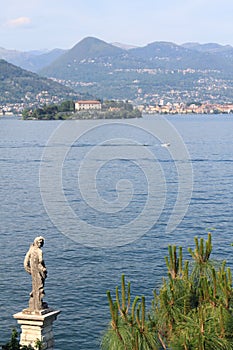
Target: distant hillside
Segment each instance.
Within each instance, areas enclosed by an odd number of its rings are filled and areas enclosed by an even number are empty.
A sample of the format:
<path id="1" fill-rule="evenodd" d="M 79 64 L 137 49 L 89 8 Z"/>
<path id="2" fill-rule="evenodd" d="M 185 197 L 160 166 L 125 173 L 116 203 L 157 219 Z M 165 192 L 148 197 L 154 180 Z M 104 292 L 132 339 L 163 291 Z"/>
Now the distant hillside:
<path id="1" fill-rule="evenodd" d="M 200 44 L 191 42 L 180 45 L 171 42 L 155 41 L 143 47 L 132 47 L 117 43 L 109 44 L 102 40 L 92 37 L 86 37 L 69 50 L 56 49 L 48 52 L 34 51 L 22 53 L 12 50 L 7 50 L 0 48 L 0 57 L 4 57 L 8 61 L 32 71 L 38 70 L 41 77 L 53 78 L 50 80 L 46 80 L 27 72 L 19 72 L 16 67 L 7 69 L 11 72 L 11 77 L 2 80 L 1 91 L 2 91 L 1 100 L 21 100 L 36 99 L 36 91 L 49 91 L 50 96 L 67 96 L 71 88 L 76 91 L 76 96 L 100 98 L 105 100 L 109 99 L 131 100 L 138 104 L 159 104 L 179 102 L 190 103 L 196 102 L 203 103 L 228 103 L 233 101 L 233 47 L 229 45 L 222 45 L 215 43 Z M 64 87 L 57 83 L 62 83 Z"/>
<path id="2" fill-rule="evenodd" d="M 138 47 L 138 46 L 133 45 L 129 44 L 125 44 L 117 42 L 114 42 L 110 44 L 119 48 L 127 50 Z"/>
<path id="3" fill-rule="evenodd" d="M 85 76 L 90 72 L 95 75 L 99 73 L 102 74 L 99 70 L 101 66 L 101 68 L 107 68 L 108 64 L 108 61 L 113 61 L 117 57 L 125 53 L 125 50 L 114 46 L 96 38 L 89 37 L 84 39 L 68 51 L 62 55 L 48 66 L 39 71 L 40 74 L 57 78 L 66 79 L 68 80 L 83 79 L 88 81 L 88 77 Z M 91 66 L 91 70 L 89 69 Z"/>
<path id="4" fill-rule="evenodd" d="M 138 103 L 157 102 L 161 99 L 167 101 L 182 101 L 186 102 L 199 101 L 214 101 L 225 102 L 233 100 L 233 54 L 231 55 L 233 48 L 210 43 L 205 46 L 195 43 L 180 45 L 168 42 L 154 42 L 143 47 L 133 48 L 126 50 L 107 43 L 96 38 L 89 37 L 84 39 L 39 72 L 41 75 L 61 80 L 66 84 L 71 84 L 80 92 L 87 92 L 105 99 L 131 99 Z"/>
<path id="5" fill-rule="evenodd" d="M 173 43 L 165 42 L 155 42 L 143 47 L 130 50 L 130 53 L 139 58 L 139 57 L 145 60 L 150 67 L 151 68 L 179 69 L 200 69 L 219 70 L 222 72 L 229 72 L 233 73 L 232 61 L 231 63 L 225 58 L 221 56 L 211 54 L 208 50 L 201 52 L 201 50 L 185 48 L 185 47 L 177 45 Z"/>
<path id="6" fill-rule="evenodd" d="M 78 94 L 73 92 L 71 89 L 64 86 L 46 78 L 39 77 L 37 74 L 29 72 L 9 63 L 4 60 L 0 59 L 0 104 L 9 103 L 13 103 L 28 102 L 26 103 L 38 102 L 39 96 L 43 95 L 45 100 L 47 99 L 52 100 L 54 97 L 54 100 L 59 99 L 70 99 L 73 97 L 78 96 Z"/>
<path id="7" fill-rule="evenodd" d="M 123 49 L 104 42 L 98 39 L 89 37 L 84 39 L 69 50 L 59 57 L 49 65 L 41 70 L 40 73 L 49 76 L 65 79 L 73 77 L 73 80 L 79 79 L 82 72 L 88 66 L 89 70 L 97 68 L 95 67 L 107 68 L 111 67 L 118 68 L 140 68 L 181 69 L 199 69 L 220 70 L 222 73 L 233 74 L 232 60 L 229 60 L 229 52 L 233 51 L 232 46 L 223 46 L 215 44 L 209 44 L 203 45 L 195 43 L 191 43 L 180 45 L 168 42 L 154 42 L 142 47 L 127 49 Z M 223 52 L 227 54 L 224 57 L 222 54 Z"/>
<path id="8" fill-rule="evenodd" d="M 229 45 L 222 45 L 215 43 L 208 43 L 202 44 L 190 42 L 191 43 L 188 43 L 182 44 L 182 47 L 193 50 L 201 52 L 218 53 L 228 53 L 229 51 L 233 51 L 233 47 Z"/>
<path id="9" fill-rule="evenodd" d="M 49 65 L 52 62 L 65 52 L 65 50 L 60 49 L 56 49 L 49 51 L 44 52 L 42 51 L 34 51 L 22 52 L 15 50 L 9 50 L 2 48 L 0 48 L 0 59 L 4 59 L 8 62 L 27 70 L 34 72 L 36 72 L 41 69 L 45 66 Z"/>

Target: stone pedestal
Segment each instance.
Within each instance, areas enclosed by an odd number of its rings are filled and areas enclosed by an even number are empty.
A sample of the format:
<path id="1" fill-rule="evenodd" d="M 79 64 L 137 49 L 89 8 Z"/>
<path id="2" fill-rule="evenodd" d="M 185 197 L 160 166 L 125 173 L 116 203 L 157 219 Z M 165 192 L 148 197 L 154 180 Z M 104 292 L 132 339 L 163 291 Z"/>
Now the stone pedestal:
<path id="1" fill-rule="evenodd" d="M 44 310 L 40 312 L 34 313 L 35 312 L 28 313 L 24 311 L 14 314 L 13 316 L 21 326 L 20 345 L 26 345 L 26 346 L 30 345 L 34 347 L 36 341 L 38 340 L 42 342 L 42 350 L 54 350 L 54 340 L 52 327 L 53 321 L 55 321 L 60 311 L 57 311 L 50 309 L 47 310 Z"/>

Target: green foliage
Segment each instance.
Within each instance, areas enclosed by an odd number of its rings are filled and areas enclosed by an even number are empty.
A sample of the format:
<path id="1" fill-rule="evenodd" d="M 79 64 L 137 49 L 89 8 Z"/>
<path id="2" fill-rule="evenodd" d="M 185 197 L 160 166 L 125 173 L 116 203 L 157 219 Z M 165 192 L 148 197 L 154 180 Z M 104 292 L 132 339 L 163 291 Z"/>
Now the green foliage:
<path id="1" fill-rule="evenodd" d="M 48 120 L 53 120 L 62 119 L 60 120 L 69 119 L 114 119 L 137 118 L 141 118 L 141 112 L 136 108 L 134 109 L 132 104 L 122 101 L 112 101 L 114 100 L 104 102 L 102 110 L 99 111 L 95 110 L 83 110 L 75 112 L 75 103 L 71 100 L 67 100 L 69 101 L 64 101 L 59 105 L 54 104 L 50 105 L 45 105 L 43 108 L 29 109 L 24 110 L 22 114 L 23 119 Z"/>
<path id="2" fill-rule="evenodd" d="M 59 105 L 54 104 L 50 105 L 46 105 L 42 108 L 35 108 L 34 110 L 30 109 L 25 109 L 22 114 L 23 119 L 49 120 L 60 119 L 65 119 L 71 115 L 74 111 L 74 101 L 70 100 L 66 100 L 68 101 L 64 101 Z"/>
<path id="3" fill-rule="evenodd" d="M 74 97 L 79 95 L 69 88 L 60 84 L 49 79 L 40 77 L 36 74 L 22 69 L 11 64 L 5 61 L 0 59 L 0 104 L 11 103 L 38 103 L 38 99 L 51 100 L 54 98 L 58 99 L 63 99 L 67 98 L 71 96 Z"/>
<path id="4" fill-rule="evenodd" d="M 107 292 L 111 316 L 112 320 L 108 330 L 102 340 L 102 349 L 110 350 L 124 350 L 128 349 L 143 350 L 157 349 L 158 341 L 151 332 L 149 323 L 146 321 L 146 317 L 145 296 L 135 298 L 130 309 L 131 298 L 130 293 L 130 284 L 129 282 L 126 291 L 124 274 L 122 275 L 121 290 L 121 299 L 120 297 L 118 287 L 116 287 L 116 301 L 113 302 L 110 291 Z"/>
<path id="5" fill-rule="evenodd" d="M 57 97 L 61 100 L 79 95 L 88 93 L 94 96 L 100 96 L 105 99 L 129 99 L 141 103 L 158 103 L 160 99 L 170 102 L 183 101 L 184 103 L 210 101 L 217 103 L 231 103 L 233 94 L 233 55 L 226 51 L 200 51 L 165 42 L 156 42 L 141 48 L 126 50 L 121 49 L 95 38 L 86 38 L 63 54 L 54 53 L 54 61 L 46 55 L 43 55 L 45 62 L 52 62 L 40 71 L 41 76 L 53 77 L 64 85 L 59 84 L 49 79 L 45 79 L 37 75 L 21 69 L 0 59 L 0 103 L 37 103 L 42 96 L 42 101 L 54 101 L 53 97 Z M 27 66 L 29 70 L 41 65 L 39 55 L 32 60 L 27 59 Z M 73 89 L 77 90 L 75 96 Z M 42 92 L 47 94 L 40 96 Z M 32 66 L 28 65 L 30 60 Z M 219 113 L 216 108 L 215 113 Z"/>
<path id="6" fill-rule="evenodd" d="M 66 111 L 74 112 L 75 108 L 75 104 L 74 101 L 70 100 L 66 101 L 63 101 L 58 107 L 58 112 L 68 112 Z"/>
<path id="7" fill-rule="evenodd" d="M 19 335 L 16 329 L 13 329 L 12 332 L 10 341 L 5 345 L 2 346 L 2 350 L 42 350 L 42 343 L 41 341 L 37 339 L 35 343 L 35 347 L 33 348 L 31 345 L 27 346 L 21 346 L 18 339 Z"/>
<path id="8" fill-rule="evenodd" d="M 10 341 L 5 345 L 2 346 L 2 349 L 5 350 L 19 350 L 20 348 L 19 342 L 18 339 L 18 332 L 14 329 L 13 328 Z"/>
<path id="9" fill-rule="evenodd" d="M 147 102 L 162 99 L 175 102 L 180 99 L 184 102 L 189 102 L 193 100 L 199 102 L 211 100 L 215 102 L 232 102 L 233 73 L 233 55 L 209 52 L 201 52 L 170 43 L 162 42 L 156 42 L 144 47 L 127 50 L 122 50 L 95 38 L 86 38 L 42 70 L 41 72 L 44 76 L 65 80 L 67 85 L 74 87 L 78 93 L 88 92 L 95 96 L 101 96 L 105 99 L 124 99 L 137 100 L 140 104 L 141 98 Z"/>
<path id="10" fill-rule="evenodd" d="M 113 302 L 110 292 L 107 292 L 112 320 L 103 338 L 102 348 L 111 350 L 120 349 L 128 350 L 151 349 L 193 350 L 227 350 L 233 349 L 233 295 L 231 271 L 223 260 L 218 266 L 210 260 L 212 249 L 211 233 L 209 233 L 206 241 L 195 237 L 195 249 L 187 248 L 193 261 L 183 261 L 183 255 L 181 246 L 178 250 L 176 246 L 168 246 L 168 255 L 165 259 L 168 271 L 167 279 L 164 278 L 160 289 L 154 292 L 151 310 L 146 318 L 144 297 L 136 297 L 131 307 L 130 298 L 130 284 L 128 284 L 128 293 L 125 292 L 124 275 L 122 279 L 122 303 L 119 302 L 118 287 L 116 291 L 116 301 Z"/>

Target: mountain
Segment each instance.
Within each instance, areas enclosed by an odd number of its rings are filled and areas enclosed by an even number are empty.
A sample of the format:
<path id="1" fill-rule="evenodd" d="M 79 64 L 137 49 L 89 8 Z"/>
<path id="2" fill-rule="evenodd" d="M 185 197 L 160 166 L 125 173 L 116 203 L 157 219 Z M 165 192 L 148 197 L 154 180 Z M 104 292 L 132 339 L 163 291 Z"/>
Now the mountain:
<path id="1" fill-rule="evenodd" d="M 211 54 L 208 50 L 201 52 L 200 50 L 187 48 L 170 42 L 154 42 L 142 48 L 131 49 L 130 52 L 133 56 L 143 59 L 147 65 L 151 68 L 170 69 L 170 70 L 177 69 L 185 69 L 206 70 L 204 69 L 213 70 L 221 70 L 222 72 L 229 71 L 233 72 L 232 62 L 229 62 L 226 57 L 223 57 L 219 55 Z"/>
<path id="2" fill-rule="evenodd" d="M 50 101 L 55 100 L 69 99 L 79 95 L 69 88 L 55 82 L 49 79 L 40 77 L 36 74 L 22 69 L 5 61 L 5 60 L 0 59 L 0 104 L 13 103 L 26 103 L 28 104 L 38 102 L 43 99 L 45 104 L 49 99 Z"/>
<path id="3" fill-rule="evenodd" d="M 89 37 L 84 39 L 58 58 L 48 66 L 38 72 L 43 76 L 52 77 L 72 86 L 78 91 L 83 93 L 87 92 L 100 98 L 109 99 L 128 99 L 133 100 L 137 103 L 145 103 L 158 102 L 162 99 L 167 102 L 176 101 L 190 102 L 195 101 L 220 101 L 225 102 L 233 99 L 233 55 L 231 55 L 231 48 L 215 44 L 203 46 L 197 43 L 179 45 L 169 42 L 153 42 L 143 47 L 127 49 L 120 48 L 93 37 Z"/>
<path id="4" fill-rule="evenodd" d="M 185 43 L 187 44 L 183 44 L 182 46 L 189 49 L 193 51 L 204 53 L 208 53 L 214 56 L 216 56 L 220 58 L 222 60 L 230 60 L 231 64 L 233 63 L 233 47 L 229 45 L 222 45 L 215 43 L 208 43 L 204 44 L 194 43 Z"/>
<path id="5" fill-rule="evenodd" d="M 20 66 L 20 67 L 33 72 L 37 72 L 44 67 L 48 65 L 62 55 L 66 50 L 55 48 L 57 49 L 54 49 L 45 53 L 42 53 L 38 55 L 30 55 L 29 59 L 25 62 L 20 63 L 22 64 L 17 64 L 17 62 L 13 63 L 15 64 Z"/>
<path id="6" fill-rule="evenodd" d="M 229 55 L 224 56 L 216 53 L 229 52 L 233 50 L 230 46 L 225 47 L 218 45 L 218 50 L 212 50 L 217 44 L 211 44 L 201 45 L 196 43 L 180 45 L 168 42 L 154 42 L 142 47 L 132 48 L 127 50 L 104 42 L 98 39 L 89 37 L 84 39 L 62 55 L 46 67 L 38 72 L 44 75 L 56 77 L 60 79 L 80 79 L 80 75 L 83 76 L 82 71 L 87 71 L 87 65 L 89 70 L 94 70 L 101 67 L 105 71 L 104 67 L 113 67 L 117 69 L 124 68 L 145 68 L 176 69 L 201 69 L 218 70 L 229 73 L 233 73 L 232 61 L 228 61 Z"/>
<path id="7" fill-rule="evenodd" d="M 117 42 L 114 42 L 110 44 L 112 45 L 122 49 L 127 50 L 134 48 L 138 47 L 137 46 L 128 44 L 125 44 Z"/>
<path id="8" fill-rule="evenodd" d="M 48 65 L 65 52 L 65 50 L 59 49 L 54 49 L 50 51 L 44 50 L 46 51 L 33 51 L 23 52 L 15 50 L 9 50 L 2 48 L 0 48 L 0 59 L 4 59 L 8 62 L 27 70 L 34 72 L 36 72 L 44 67 Z"/>
<path id="9" fill-rule="evenodd" d="M 224 103 L 233 101 L 233 46 L 213 43 L 202 44 L 196 43 L 187 43 L 180 45 L 170 42 L 158 41 L 150 43 L 143 47 L 128 47 L 121 44 L 110 44 L 95 37 L 86 37 L 69 50 L 35 51 L 21 53 L 17 51 L 0 48 L 0 57 L 6 57 L 8 61 L 12 61 L 33 71 L 43 67 L 38 71 L 39 76 L 28 71 L 23 70 L 4 61 L 0 61 L 0 86 L 1 92 L 0 101 L 36 101 L 38 93 L 41 97 L 41 91 L 48 91 L 49 98 L 43 98 L 46 103 L 53 100 L 53 95 L 57 98 L 64 98 L 72 96 L 91 96 L 103 99 L 125 99 L 132 100 L 137 104 L 179 102 L 189 103 L 196 102 L 215 103 L 213 102 Z M 67 85 L 74 90 L 68 90 Z M 5 76 L 8 71 L 10 76 Z M 55 81 L 64 85 L 56 84 Z"/>
<path id="10" fill-rule="evenodd" d="M 66 52 L 48 66 L 39 71 L 40 74 L 53 77 L 62 79 L 65 77 L 67 80 L 76 78 L 80 71 L 80 66 L 83 70 L 86 74 L 86 67 L 91 65 L 94 69 L 100 63 L 106 67 L 108 61 L 112 61 L 116 57 L 124 54 L 125 50 L 112 45 L 105 42 L 101 40 L 91 37 L 89 37 L 84 39 L 77 44 L 72 48 Z"/>
<path id="11" fill-rule="evenodd" d="M 113 57 L 123 52 L 123 49 L 118 48 L 99 39 L 92 37 L 88 37 L 82 40 L 61 57 L 59 61 L 63 61 L 72 59 L 81 60 L 92 57 Z"/>
<path id="12" fill-rule="evenodd" d="M 222 45 L 215 43 L 207 43 L 203 44 L 191 42 L 187 43 L 185 43 L 181 45 L 182 47 L 193 50 L 201 52 L 218 53 L 225 53 L 229 51 L 233 50 L 233 47 L 229 45 Z"/>

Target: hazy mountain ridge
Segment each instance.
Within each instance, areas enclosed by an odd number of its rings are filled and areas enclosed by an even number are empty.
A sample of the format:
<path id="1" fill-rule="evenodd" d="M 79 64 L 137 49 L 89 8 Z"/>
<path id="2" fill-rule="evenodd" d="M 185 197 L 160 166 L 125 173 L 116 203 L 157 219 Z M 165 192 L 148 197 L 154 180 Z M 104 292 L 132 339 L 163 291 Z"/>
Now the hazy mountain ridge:
<path id="1" fill-rule="evenodd" d="M 207 43 L 203 44 L 190 42 L 189 43 L 185 43 L 181 45 L 182 47 L 193 50 L 201 52 L 218 53 L 223 53 L 231 51 L 233 51 L 233 47 L 230 45 L 221 45 L 217 43 Z"/>
<path id="2" fill-rule="evenodd" d="M 50 51 L 46 50 L 40 50 L 36 51 L 36 50 L 25 52 L 23 52 L 15 50 L 8 50 L 4 48 L 0 48 L 0 59 L 3 59 L 12 64 L 18 66 L 23 69 L 30 70 L 28 71 L 36 72 L 44 67 L 48 65 L 58 57 L 63 54 L 66 50 L 58 49 L 54 49 Z"/>
<path id="3" fill-rule="evenodd" d="M 39 58 L 42 69 L 38 70 L 41 76 L 52 78 L 66 85 L 75 89 L 78 93 L 87 94 L 105 99 L 130 99 L 138 103 L 157 102 L 161 99 L 168 101 L 214 101 L 224 102 L 233 100 L 233 46 L 213 43 L 202 44 L 196 43 L 187 43 L 180 45 L 171 42 L 157 41 L 142 47 L 127 48 L 122 45 L 116 45 L 107 43 L 102 40 L 92 37 L 87 37 L 80 41 L 69 50 L 63 51 L 55 51 L 33 54 L 33 61 Z M 39 63 L 34 63 L 34 67 L 39 67 Z M 32 60 L 30 57 L 30 65 Z M 30 66 L 26 67 L 30 70 Z"/>
<path id="4" fill-rule="evenodd" d="M 80 41 L 69 50 L 65 50 L 57 48 L 52 50 L 36 50 L 24 52 L 0 48 L 0 58 L 4 59 L 8 62 L 30 71 L 37 72 L 46 67 L 58 66 L 61 64 L 65 64 L 69 61 L 75 61 L 87 60 L 92 58 L 109 57 L 114 57 L 122 55 L 122 57 L 129 57 L 136 60 L 141 59 L 148 61 L 159 61 L 157 65 L 163 66 L 162 61 L 171 61 L 172 60 L 181 61 L 180 68 L 183 64 L 196 66 L 201 60 L 204 66 L 210 63 L 208 53 L 220 59 L 233 57 L 233 47 L 229 45 L 222 45 L 215 43 L 208 43 L 202 44 L 194 42 L 190 42 L 179 45 L 171 42 L 159 41 L 153 42 L 141 47 L 120 43 L 107 43 L 102 40 L 92 37 L 87 37 Z M 150 62 L 146 62 L 148 66 Z"/>
<path id="5" fill-rule="evenodd" d="M 129 44 L 125 44 L 118 42 L 112 42 L 111 45 L 118 47 L 122 49 L 127 50 L 134 48 L 136 48 L 139 46 Z"/>
<path id="6" fill-rule="evenodd" d="M 70 80 L 73 76 L 75 79 L 75 71 L 77 66 L 91 63 L 95 63 L 97 61 L 101 61 L 107 63 L 108 59 L 112 59 L 119 55 L 124 54 L 125 50 L 116 47 L 112 45 L 108 44 L 101 40 L 89 37 L 81 41 L 72 48 L 60 56 L 48 66 L 39 71 L 42 75 L 55 77 L 63 79 L 64 75 Z M 58 71 L 62 70 L 61 75 Z"/>
<path id="7" fill-rule="evenodd" d="M 47 76 L 51 76 L 62 79 L 68 78 L 72 75 L 74 79 L 80 79 L 80 72 L 84 64 L 92 65 L 94 70 L 96 65 L 101 66 L 104 68 L 108 67 L 121 68 L 141 68 L 180 69 L 200 69 L 219 70 L 223 73 L 229 74 L 233 74 L 233 55 L 231 56 L 231 52 L 233 53 L 233 48 L 227 45 L 227 47 L 215 44 L 208 44 L 204 45 L 198 44 L 184 44 L 183 46 L 168 42 L 153 42 L 143 47 L 133 48 L 127 50 L 108 44 L 101 40 L 89 37 L 84 39 L 69 50 L 60 56 L 48 66 L 43 68 L 40 73 Z"/>
<path id="8" fill-rule="evenodd" d="M 226 100 L 233 99 L 233 58 L 230 54 L 230 48 L 218 47 L 218 52 L 212 52 L 214 45 L 204 46 L 204 52 L 200 51 L 200 44 L 195 44 L 192 49 L 168 42 L 154 42 L 142 47 L 125 50 L 106 43 L 98 39 L 89 37 L 84 39 L 58 58 L 48 66 L 43 68 L 39 73 L 44 76 L 51 77 L 65 81 L 72 81 L 76 86 L 77 91 L 88 92 L 101 98 L 133 99 L 139 103 L 147 101 L 157 101 L 161 98 L 169 101 L 172 90 L 172 100 L 178 99 L 183 101 L 202 100 Z"/>

